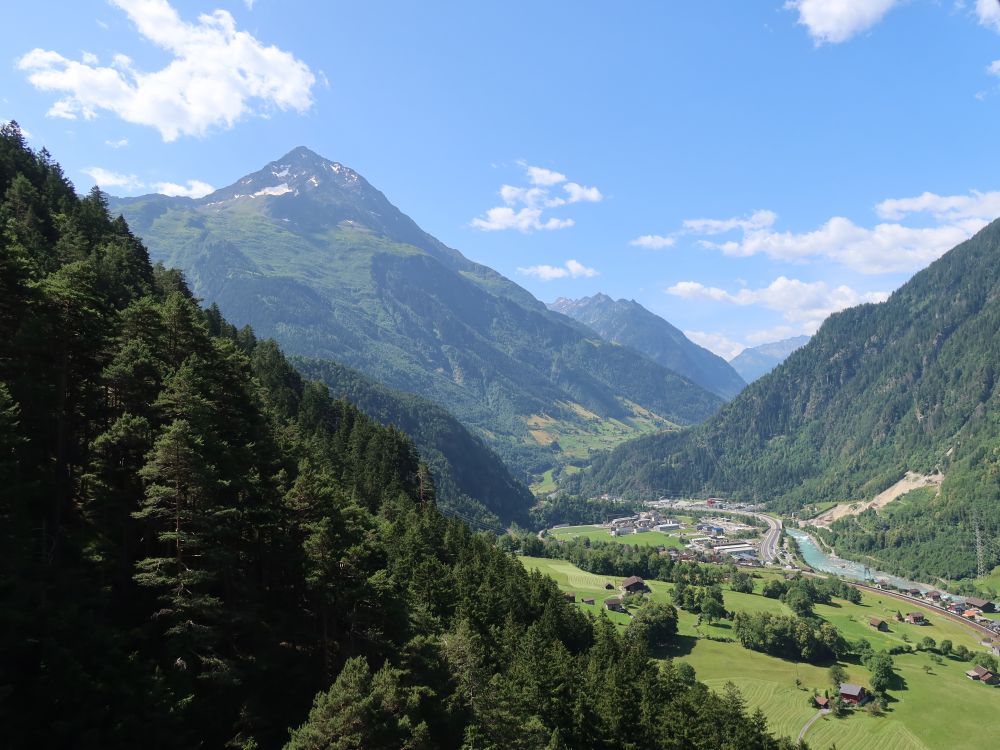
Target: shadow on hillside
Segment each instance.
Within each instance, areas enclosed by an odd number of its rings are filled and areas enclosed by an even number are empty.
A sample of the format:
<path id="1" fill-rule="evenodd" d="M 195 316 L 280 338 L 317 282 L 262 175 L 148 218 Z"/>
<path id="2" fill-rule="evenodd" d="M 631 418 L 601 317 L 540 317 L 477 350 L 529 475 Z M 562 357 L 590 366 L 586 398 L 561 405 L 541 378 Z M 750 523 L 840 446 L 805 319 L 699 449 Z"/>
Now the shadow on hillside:
<path id="1" fill-rule="evenodd" d="M 693 650 L 698 638 L 691 636 L 675 635 L 671 643 L 665 646 L 654 649 L 653 654 L 654 658 L 664 659 L 665 658 L 676 658 L 689 655 Z"/>
<path id="2" fill-rule="evenodd" d="M 903 691 L 907 690 L 907 684 L 906 679 L 899 674 L 894 672 L 892 677 L 889 681 L 888 689 L 891 691 Z"/>

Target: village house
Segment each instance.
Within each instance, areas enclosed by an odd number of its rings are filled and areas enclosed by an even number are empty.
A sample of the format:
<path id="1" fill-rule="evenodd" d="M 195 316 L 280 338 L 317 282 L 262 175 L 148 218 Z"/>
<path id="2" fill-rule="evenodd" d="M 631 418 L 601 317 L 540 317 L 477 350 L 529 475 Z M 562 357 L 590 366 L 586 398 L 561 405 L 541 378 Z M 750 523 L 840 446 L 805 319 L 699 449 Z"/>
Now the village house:
<path id="1" fill-rule="evenodd" d="M 669 519 L 664 522 L 656 525 L 655 530 L 661 532 L 667 532 L 681 529 L 681 524 L 677 521 L 671 520 Z"/>
<path id="2" fill-rule="evenodd" d="M 612 590 L 615 588 L 614 587 L 613 583 L 609 582 L 607 582 L 604 587 L 607 590 Z"/>
<path id="3" fill-rule="evenodd" d="M 905 622 L 916 625 L 924 625 L 928 624 L 923 614 L 918 612 L 916 612 L 907 614 L 905 618 Z"/>
<path id="4" fill-rule="evenodd" d="M 864 687 L 843 682 L 840 686 L 840 696 L 842 701 L 855 705 L 862 705 L 867 699 L 868 695 Z"/>
<path id="5" fill-rule="evenodd" d="M 815 705 L 820 709 L 828 709 L 829 705 L 829 699 L 823 696 L 815 695 L 814 698 Z"/>
<path id="6" fill-rule="evenodd" d="M 989 684 L 995 684 L 997 680 L 996 676 L 989 670 L 982 666 L 977 665 L 975 668 L 965 672 L 968 678 L 975 681 L 980 681 Z"/>
<path id="7" fill-rule="evenodd" d="M 941 601 L 942 596 L 940 592 L 936 591 L 929 591 L 924 594 L 924 598 L 928 600 L 936 603 Z"/>
<path id="8" fill-rule="evenodd" d="M 615 527 L 627 525 L 632 525 L 632 522 L 638 520 L 638 516 L 631 516 L 627 517 L 624 517 L 613 519 L 610 526 Z"/>
<path id="9" fill-rule="evenodd" d="M 581 600 L 583 604 L 588 605 L 592 605 L 596 604 L 594 598 L 588 597 L 589 598 L 584 598 Z"/>
<path id="10" fill-rule="evenodd" d="M 564 600 L 570 603 L 575 603 L 576 600 L 575 593 L 569 592 L 563 593 Z"/>
<path id="11" fill-rule="evenodd" d="M 993 612 L 995 608 L 994 603 L 977 597 L 966 597 L 965 601 L 967 609 L 977 609 L 983 612 Z"/>
<path id="12" fill-rule="evenodd" d="M 887 622 L 879 618 L 871 618 L 869 621 L 869 625 L 879 631 L 885 632 L 889 630 L 889 627 Z"/>
<path id="13" fill-rule="evenodd" d="M 642 578 L 637 576 L 631 576 L 623 581 L 620 587 L 623 592 L 628 593 L 640 593 L 648 591 L 649 589 Z"/>
<path id="14" fill-rule="evenodd" d="M 624 610 L 621 599 L 617 597 L 613 597 L 605 600 L 604 605 L 605 609 L 611 611 L 620 612 L 624 612 Z"/>

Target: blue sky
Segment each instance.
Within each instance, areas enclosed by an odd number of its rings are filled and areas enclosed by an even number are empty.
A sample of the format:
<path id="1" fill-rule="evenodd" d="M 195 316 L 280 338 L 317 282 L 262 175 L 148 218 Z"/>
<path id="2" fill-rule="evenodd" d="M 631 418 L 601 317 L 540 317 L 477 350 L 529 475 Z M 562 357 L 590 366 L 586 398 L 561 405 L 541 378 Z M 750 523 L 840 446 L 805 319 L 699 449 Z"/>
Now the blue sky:
<path id="1" fill-rule="evenodd" d="M 6 8 L 0 41 L 7 63 L 0 67 L 0 119 L 17 118 L 35 147 L 47 146 L 82 192 L 97 181 L 111 194 L 202 192 L 229 184 L 300 144 L 355 168 L 431 234 L 514 279 L 545 301 L 600 292 L 637 300 L 728 358 L 744 346 L 812 331 L 829 312 L 857 302 L 879 300 L 936 257 L 1000 214 L 1000 3 L 995 0 L 785 0 L 607 3 L 560 0 L 540 2 L 316 2 L 264 0 L 38 0 Z"/>

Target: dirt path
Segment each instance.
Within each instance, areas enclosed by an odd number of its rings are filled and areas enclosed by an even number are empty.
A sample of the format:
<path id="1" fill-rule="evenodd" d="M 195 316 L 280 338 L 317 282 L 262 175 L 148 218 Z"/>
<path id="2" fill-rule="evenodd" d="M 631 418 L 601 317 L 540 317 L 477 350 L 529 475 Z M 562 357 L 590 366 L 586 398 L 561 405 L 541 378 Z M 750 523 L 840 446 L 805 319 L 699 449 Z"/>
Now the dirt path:
<path id="1" fill-rule="evenodd" d="M 805 735 L 811 727 L 820 717 L 829 713 L 830 709 L 819 709 L 807 722 L 800 731 L 797 741 L 801 744 Z"/>
<path id="2" fill-rule="evenodd" d="M 937 474 L 924 475 L 914 472 L 907 472 L 903 478 L 879 494 L 872 501 L 860 501 L 852 503 L 841 503 L 825 511 L 814 518 L 804 523 L 815 526 L 827 526 L 837 520 L 846 516 L 857 515 L 869 509 L 878 510 L 899 497 L 915 489 L 930 486 L 939 487 L 944 478 L 944 474 Z"/>

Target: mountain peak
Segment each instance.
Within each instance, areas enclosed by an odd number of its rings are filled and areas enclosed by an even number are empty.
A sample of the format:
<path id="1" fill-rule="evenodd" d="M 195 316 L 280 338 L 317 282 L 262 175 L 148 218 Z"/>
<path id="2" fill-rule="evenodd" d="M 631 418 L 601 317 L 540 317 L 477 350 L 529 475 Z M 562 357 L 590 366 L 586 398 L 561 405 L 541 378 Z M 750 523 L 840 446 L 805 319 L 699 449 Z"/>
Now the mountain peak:
<path id="1" fill-rule="evenodd" d="M 679 329 L 633 300 L 615 299 L 601 292 L 595 295 L 574 300 L 561 297 L 549 305 L 550 309 L 568 316 L 588 327 L 610 342 L 631 347 L 665 368 L 676 372 L 725 399 L 731 398 L 746 385 L 735 370 L 720 357 L 689 340 Z"/>

